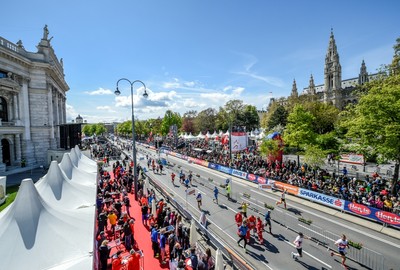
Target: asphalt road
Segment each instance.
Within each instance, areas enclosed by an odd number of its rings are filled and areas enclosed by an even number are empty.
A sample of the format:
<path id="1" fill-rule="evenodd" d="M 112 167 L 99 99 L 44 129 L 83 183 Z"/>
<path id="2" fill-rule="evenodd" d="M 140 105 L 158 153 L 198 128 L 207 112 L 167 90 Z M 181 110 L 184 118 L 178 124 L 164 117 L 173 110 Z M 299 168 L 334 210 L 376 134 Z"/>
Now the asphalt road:
<path id="1" fill-rule="evenodd" d="M 237 202 L 228 201 L 224 195 L 225 191 L 219 186 L 229 176 L 170 156 L 166 158 L 176 166 L 167 169 L 161 174 L 157 174 L 151 171 L 147 173 L 166 189 L 174 195 L 175 199 L 187 207 L 194 217 L 199 218 L 201 212 L 197 207 L 195 196 L 190 196 L 186 199 L 185 188 L 179 184 L 178 176 L 173 185 L 169 176 L 173 170 L 177 176 L 179 170 L 192 171 L 194 176 L 193 187 L 204 196 L 202 210 L 206 213 L 209 224 L 208 229 L 226 241 L 230 247 L 246 259 L 257 269 L 343 269 L 339 257 L 331 257 L 327 247 L 335 248 L 332 242 L 339 239 L 341 234 L 346 234 L 349 240 L 363 244 L 362 253 L 350 248 L 349 253 L 358 259 L 368 261 L 371 268 L 365 267 L 353 261 L 347 260 L 349 269 L 400 269 L 397 263 L 400 246 L 400 240 L 340 218 L 341 213 L 333 216 L 332 211 L 323 206 L 309 207 L 303 203 L 299 203 L 291 196 L 287 196 L 288 210 L 280 206 L 275 208 L 272 212 L 272 218 L 276 221 L 272 223 L 272 235 L 266 232 L 264 234 L 265 243 L 261 246 L 253 235 L 246 252 L 236 244 L 237 238 L 237 228 L 233 217 L 238 210 L 240 202 L 245 201 L 250 203 L 248 214 L 264 215 L 266 210 L 263 204 L 274 205 L 279 198 L 280 193 L 262 191 L 254 184 L 233 177 L 232 196 Z M 296 261 L 291 258 L 291 252 L 295 250 L 293 243 L 298 231 L 302 231 L 306 235 L 322 239 L 327 245 L 322 245 L 310 240 L 305 240 L 303 246 L 304 257 Z M 138 159 L 142 166 L 147 166 L 145 154 L 156 157 L 156 153 L 145 148 L 138 147 Z M 213 202 L 213 189 L 216 184 L 220 189 L 219 205 Z M 313 220 L 312 226 L 305 225 L 298 221 L 299 216 Z M 243 193 L 251 194 L 246 198 Z M 213 179 L 213 182 L 208 181 L 209 177 Z M 194 175 L 200 174 L 200 178 Z"/>

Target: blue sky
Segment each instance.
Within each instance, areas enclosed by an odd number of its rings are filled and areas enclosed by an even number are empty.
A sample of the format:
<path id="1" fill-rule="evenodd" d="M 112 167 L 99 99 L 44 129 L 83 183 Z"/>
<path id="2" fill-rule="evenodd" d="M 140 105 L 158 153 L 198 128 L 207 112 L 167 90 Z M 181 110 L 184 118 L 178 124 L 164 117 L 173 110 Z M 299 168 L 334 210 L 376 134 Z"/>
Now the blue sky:
<path id="1" fill-rule="evenodd" d="M 126 0 L 108 1 L 98 0 L 40 1 L 20 0 L 11 5 L 3 6 L 0 18 L 0 36 L 16 43 L 20 38 L 27 50 L 35 52 L 42 35 L 44 25 L 48 24 L 52 45 L 58 57 L 63 58 L 66 80 L 71 89 L 67 92 L 67 107 L 68 123 L 79 114 L 89 122 L 123 121 L 131 118 L 130 85 L 120 82 L 121 96 L 115 97 L 114 90 L 118 79 L 142 80 L 146 84 L 149 98 L 143 100 L 141 83 L 134 83 L 135 117 L 141 120 L 150 118 L 163 117 L 167 109 L 183 114 L 190 110 L 201 111 L 210 107 L 217 109 L 231 99 L 239 99 L 260 109 L 265 109 L 271 97 L 289 96 L 295 78 L 299 91 L 308 86 L 311 73 L 317 85 L 323 82 L 324 57 L 328 46 L 331 27 L 334 33 L 342 67 L 342 80 L 358 76 L 362 60 L 366 63 L 368 72 L 373 73 L 383 64 L 390 63 L 396 38 L 400 37 L 399 0 L 376 1 L 366 0 L 360 1 L 342 0 L 332 1 L 310 0 L 306 1 L 228 0 L 162 0 L 130 1 Z"/>

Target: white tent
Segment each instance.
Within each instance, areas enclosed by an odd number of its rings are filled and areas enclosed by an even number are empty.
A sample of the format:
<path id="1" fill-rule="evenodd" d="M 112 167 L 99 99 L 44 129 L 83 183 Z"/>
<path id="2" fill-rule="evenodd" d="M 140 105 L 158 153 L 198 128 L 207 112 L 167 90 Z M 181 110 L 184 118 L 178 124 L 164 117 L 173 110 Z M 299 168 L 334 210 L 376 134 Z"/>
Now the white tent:
<path id="1" fill-rule="evenodd" d="M 41 196 L 45 197 L 47 202 L 56 207 L 61 207 L 67 209 L 76 209 L 86 207 L 93 206 L 93 199 L 96 195 L 96 186 L 83 186 L 72 181 L 67 178 L 62 172 L 58 165 L 57 161 L 52 161 L 49 169 L 47 174 L 38 181 L 35 185 L 37 189 Z M 72 200 L 71 198 L 76 198 Z"/>
<path id="2" fill-rule="evenodd" d="M 34 185 L 32 179 L 23 180 L 14 202 L 0 213 L 0 253 L 2 257 L 1 269 L 52 269 L 56 270 L 69 269 L 93 269 L 93 263 L 95 216 L 96 184 L 96 173 L 90 173 L 82 174 L 74 172 L 78 170 L 72 163 L 69 153 L 63 156 L 63 172 L 56 161 L 52 162 L 48 173 Z M 89 159 L 82 161 L 93 167 L 97 164 Z M 75 152 L 79 165 L 83 157 L 79 157 L 79 152 Z M 87 177 L 87 179 L 77 179 L 73 177 Z"/>
<path id="3" fill-rule="evenodd" d="M 87 172 L 96 173 L 97 171 L 97 165 L 92 162 L 86 161 L 79 158 L 77 152 L 76 154 L 76 150 L 73 148 L 72 148 L 69 155 L 74 166 Z"/>
<path id="4" fill-rule="evenodd" d="M 78 183 L 82 185 L 86 185 L 91 186 L 96 185 L 96 181 L 97 175 L 93 173 L 88 172 L 73 165 L 69 154 L 68 153 L 64 153 L 63 159 L 59 165 L 64 174 L 73 182 Z"/>
<path id="5" fill-rule="evenodd" d="M 199 139 L 204 139 L 205 138 L 205 134 L 204 136 L 200 131 L 196 138 Z"/>
<path id="6" fill-rule="evenodd" d="M 190 133 L 189 135 L 185 136 L 185 139 L 188 140 L 194 140 L 197 138 Z"/>
<path id="7" fill-rule="evenodd" d="M 217 137 L 218 135 L 216 131 L 214 131 L 214 132 L 210 137 L 213 139 Z"/>

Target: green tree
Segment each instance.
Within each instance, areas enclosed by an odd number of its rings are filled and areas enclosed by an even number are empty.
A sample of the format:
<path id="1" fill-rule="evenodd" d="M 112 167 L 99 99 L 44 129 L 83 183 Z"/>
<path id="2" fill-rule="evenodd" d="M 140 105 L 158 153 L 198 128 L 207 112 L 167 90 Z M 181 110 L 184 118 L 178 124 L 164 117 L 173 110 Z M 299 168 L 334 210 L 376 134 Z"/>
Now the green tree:
<path id="1" fill-rule="evenodd" d="M 199 130 L 204 132 L 207 131 L 213 132 L 215 128 L 215 123 L 217 115 L 217 111 L 213 108 L 207 108 L 207 109 L 200 112 L 199 113 L 195 119 L 196 126 L 197 126 Z"/>
<path id="2" fill-rule="evenodd" d="M 288 112 L 287 111 L 282 105 L 278 105 L 272 113 L 267 123 L 267 129 L 270 130 L 279 125 L 285 127 L 287 123 Z"/>
<path id="3" fill-rule="evenodd" d="M 95 124 L 94 127 L 95 133 L 97 136 L 101 135 L 107 131 L 107 130 L 104 125 L 105 124 L 99 123 L 97 124 Z"/>
<path id="4" fill-rule="evenodd" d="M 182 120 L 180 115 L 170 110 L 167 110 L 162 121 L 161 130 L 162 135 L 164 135 L 164 136 L 168 134 L 172 125 L 176 125 L 178 128 L 179 129 L 182 125 Z"/>
<path id="5" fill-rule="evenodd" d="M 391 76 L 374 81 L 368 84 L 368 92 L 361 97 L 358 104 L 346 115 L 345 119 L 342 123 L 347 129 L 347 137 L 357 142 L 362 151 L 369 147 L 377 154 L 380 161 L 384 161 L 391 160 L 395 161 L 395 169 L 392 182 L 392 192 L 394 192 L 395 184 L 399 176 L 400 152 L 400 74 L 396 74 Z"/>
<path id="6" fill-rule="evenodd" d="M 260 121 L 256 106 L 250 105 L 245 105 L 243 109 L 242 116 L 244 126 L 246 126 L 246 130 L 249 131 L 250 131 L 260 126 Z"/>
<path id="7" fill-rule="evenodd" d="M 326 153 L 321 148 L 316 145 L 310 145 L 312 144 L 305 146 L 304 159 L 305 163 L 313 169 L 315 173 L 315 170 L 323 165 L 324 165 L 324 160 L 326 156 Z"/>
<path id="8" fill-rule="evenodd" d="M 85 124 L 82 129 L 82 131 L 85 135 L 86 136 L 91 136 L 93 135 L 93 131 L 90 124 Z"/>
<path id="9" fill-rule="evenodd" d="M 338 119 L 339 111 L 334 105 L 329 104 L 318 101 L 307 101 L 302 103 L 306 110 L 310 112 L 314 116 L 314 120 L 313 124 L 314 130 L 317 134 L 324 134 L 333 131 L 336 123 Z"/>
<path id="10" fill-rule="evenodd" d="M 194 110 L 184 113 L 182 120 L 182 122 L 181 131 L 184 132 L 195 134 L 197 130 L 196 128 L 195 119 L 197 116 L 197 111 L 192 111 Z"/>
<path id="11" fill-rule="evenodd" d="M 268 157 L 269 155 L 274 156 L 276 156 L 281 149 L 282 147 L 279 141 L 277 140 L 270 139 L 264 138 L 261 143 L 259 149 L 261 156 Z"/>
<path id="12" fill-rule="evenodd" d="M 309 112 L 301 105 L 295 105 L 293 111 L 289 114 L 288 118 L 288 122 L 285 130 L 283 139 L 286 144 L 297 148 L 298 150 L 303 149 L 307 146 L 315 143 L 316 135 L 313 128 L 313 124 L 315 117 Z M 299 162 L 299 154 L 298 156 L 298 164 Z"/>

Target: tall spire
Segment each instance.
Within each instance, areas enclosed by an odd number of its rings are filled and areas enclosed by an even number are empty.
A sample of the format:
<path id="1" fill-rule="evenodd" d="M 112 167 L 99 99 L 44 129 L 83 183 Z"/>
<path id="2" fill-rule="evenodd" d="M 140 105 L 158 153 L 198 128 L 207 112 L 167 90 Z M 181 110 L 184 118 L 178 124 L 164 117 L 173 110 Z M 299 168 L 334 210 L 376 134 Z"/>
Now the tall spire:
<path id="1" fill-rule="evenodd" d="M 335 40 L 332 27 L 331 29 L 329 43 L 325 59 L 324 78 L 324 102 L 332 102 L 337 108 L 341 107 L 340 101 L 341 79 L 341 66 L 339 60 L 339 54 L 338 54 Z"/>
<path id="2" fill-rule="evenodd" d="M 293 81 L 291 96 L 294 97 L 298 97 L 298 94 L 297 87 L 295 79 Z"/>
<path id="3" fill-rule="evenodd" d="M 309 82 L 309 91 L 308 93 L 312 95 L 316 95 L 315 83 L 314 82 L 313 75 L 311 74 Z"/>
<path id="4" fill-rule="evenodd" d="M 367 69 L 365 64 L 364 60 L 362 60 L 362 64 L 361 64 L 359 77 L 358 81 L 359 85 L 363 85 L 365 83 L 369 81 Z"/>

